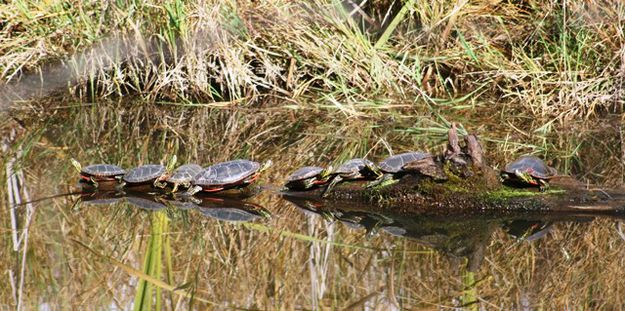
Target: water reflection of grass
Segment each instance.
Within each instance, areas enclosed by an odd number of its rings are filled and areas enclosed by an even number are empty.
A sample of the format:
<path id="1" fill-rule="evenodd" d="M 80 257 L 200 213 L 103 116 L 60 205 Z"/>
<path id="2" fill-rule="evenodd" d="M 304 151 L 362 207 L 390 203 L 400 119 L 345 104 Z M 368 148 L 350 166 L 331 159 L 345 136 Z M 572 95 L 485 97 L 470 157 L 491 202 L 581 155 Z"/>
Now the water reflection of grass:
<path id="1" fill-rule="evenodd" d="M 156 212 L 151 214 L 151 221 L 152 227 L 151 234 L 148 239 L 143 265 L 143 272 L 155 279 L 160 280 L 163 268 L 162 261 L 164 252 L 163 245 L 165 244 L 163 240 L 168 238 L 163 236 L 163 232 L 167 232 L 168 222 L 167 216 L 162 212 Z M 145 279 L 140 279 L 136 290 L 134 306 L 134 310 L 152 310 L 152 302 L 156 310 L 162 310 L 162 296 L 160 287 L 153 288 L 153 284 Z M 168 271 L 168 275 L 171 275 L 171 271 Z"/>

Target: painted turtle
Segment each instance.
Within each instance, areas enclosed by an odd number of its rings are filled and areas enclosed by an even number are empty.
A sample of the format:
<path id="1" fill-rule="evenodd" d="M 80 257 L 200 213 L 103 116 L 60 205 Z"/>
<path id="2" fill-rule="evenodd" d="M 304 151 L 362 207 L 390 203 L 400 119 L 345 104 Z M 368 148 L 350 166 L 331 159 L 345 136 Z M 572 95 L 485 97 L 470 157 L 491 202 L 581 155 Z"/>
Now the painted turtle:
<path id="1" fill-rule="evenodd" d="M 168 183 L 172 185 L 172 192 L 176 192 L 181 185 L 184 188 L 189 188 L 194 177 L 196 176 L 203 170 L 201 166 L 196 164 L 186 164 L 177 168 L 166 180 Z"/>
<path id="2" fill-rule="evenodd" d="M 208 167 L 193 178 L 192 183 L 195 186 L 188 189 L 187 194 L 192 195 L 200 191 L 209 192 L 216 192 L 233 188 L 242 188 L 254 182 L 259 176 L 261 172 L 270 166 L 272 162 L 268 161 L 262 166 L 257 162 L 246 160 L 234 160 L 216 164 Z"/>
<path id="3" fill-rule="evenodd" d="M 99 182 L 120 182 L 126 172 L 125 170 L 118 166 L 109 164 L 96 164 L 83 167 L 81 165 L 77 160 L 71 158 L 71 163 L 77 170 L 80 173 L 80 180 L 93 185 L 98 188 Z"/>
<path id="4" fill-rule="evenodd" d="M 537 157 L 533 156 L 523 156 L 518 159 L 508 164 L 501 173 L 501 177 L 504 182 L 511 182 L 514 184 L 519 184 L 525 186 L 529 185 L 532 186 L 538 186 L 540 191 L 545 191 L 548 187 L 548 180 L 556 176 L 557 172 L 554 168 L 547 166 L 544 161 Z"/>
<path id="5" fill-rule="evenodd" d="M 134 168 L 130 170 L 124 175 L 123 180 L 122 186 L 125 185 L 134 186 L 138 185 L 153 184 L 154 186 L 162 188 L 166 184 L 163 182 L 167 177 L 166 173 L 166 169 L 163 165 L 157 164 L 147 164 Z"/>
<path id="6" fill-rule="evenodd" d="M 432 155 L 430 153 L 420 152 L 408 152 L 388 157 L 378 164 L 379 169 L 384 173 L 383 177 L 369 184 L 367 187 L 379 186 L 380 187 L 395 183 L 401 177 L 408 173 L 408 172 L 403 169 L 406 164 L 424 160 L 432 159 Z"/>
<path id="7" fill-rule="evenodd" d="M 285 191 L 302 191 L 306 190 L 313 189 L 321 185 L 327 184 L 329 175 L 332 169 L 331 167 L 325 169 L 321 167 L 313 166 L 306 166 L 297 170 L 288 176 L 285 186 Z"/>
<path id="8" fill-rule="evenodd" d="M 333 187 L 341 181 L 350 180 L 376 180 L 382 177 L 383 175 L 374 163 L 366 159 L 356 158 L 347 161 L 330 174 L 331 180 L 321 196 L 325 197 Z"/>

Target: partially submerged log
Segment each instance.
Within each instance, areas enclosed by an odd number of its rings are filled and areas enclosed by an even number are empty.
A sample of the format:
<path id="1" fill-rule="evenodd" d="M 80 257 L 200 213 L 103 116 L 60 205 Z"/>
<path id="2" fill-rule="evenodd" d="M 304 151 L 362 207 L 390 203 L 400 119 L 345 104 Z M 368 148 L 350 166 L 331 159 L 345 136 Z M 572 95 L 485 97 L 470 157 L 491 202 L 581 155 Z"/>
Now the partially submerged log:
<path id="1" fill-rule="evenodd" d="M 353 202 L 406 212 L 417 210 L 452 210 L 479 211 L 483 210 L 548 211 L 594 213 L 618 213 L 625 212 L 625 193 L 613 192 L 596 189 L 590 189 L 567 176 L 557 176 L 550 181 L 550 188 L 544 192 L 540 192 L 538 188 L 517 188 L 503 185 L 499 177 L 499 172 L 488 166 L 476 136 L 472 135 L 465 136 L 465 147 L 459 147 L 455 123 L 449 131 L 449 142 L 446 152 L 434 158 L 436 164 L 446 174 L 446 178 L 434 179 L 423 174 L 411 173 L 401 176 L 397 183 L 381 188 L 366 188 L 366 182 L 348 182 L 337 185 L 331 192 L 326 194 L 325 200 L 338 204 L 342 201 Z M 302 192 L 290 192 L 285 195 L 307 198 L 315 198 L 320 196 L 320 190 Z M 420 162 L 413 166 L 420 167 Z"/>

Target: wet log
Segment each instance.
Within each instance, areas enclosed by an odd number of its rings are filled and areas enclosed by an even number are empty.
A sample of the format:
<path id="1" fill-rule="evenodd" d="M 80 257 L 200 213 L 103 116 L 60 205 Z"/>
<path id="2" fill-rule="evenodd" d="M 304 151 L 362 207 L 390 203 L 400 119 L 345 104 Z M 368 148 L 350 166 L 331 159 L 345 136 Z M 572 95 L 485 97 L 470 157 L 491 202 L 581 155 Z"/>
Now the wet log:
<path id="1" fill-rule="evenodd" d="M 379 188 L 366 188 L 366 182 L 348 182 L 337 185 L 333 190 L 325 195 L 325 199 L 338 205 L 348 202 L 352 204 L 366 204 L 373 209 L 391 209 L 401 212 L 409 212 L 420 210 L 482 211 L 486 210 L 503 211 L 535 211 L 593 213 L 603 213 L 612 214 L 625 212 L 625 191 L 596 189 L 590 188 L 567 176 L 557 176 L 550 180 L 550 186 L 544 193 L 536 187 L 517 188 L 502 184 L 499 173 L 488 165 L 476 135 L 468 135 L 464 137 L 465 146 L 460 147 L 455 124 L 451 126 L 447 150 L 442 154 L 434 157 L 436 164 L 445 173 L 446 178 L 432 178 L 414 171 L 400 177 L 395 184 Z M 284 195 L 313 199 L 320 196 L 320 190 L 302 192 L 289 192 Z M 421 168 L 421 163 L 413 165 L 407 164 L 403 167 Z"/>

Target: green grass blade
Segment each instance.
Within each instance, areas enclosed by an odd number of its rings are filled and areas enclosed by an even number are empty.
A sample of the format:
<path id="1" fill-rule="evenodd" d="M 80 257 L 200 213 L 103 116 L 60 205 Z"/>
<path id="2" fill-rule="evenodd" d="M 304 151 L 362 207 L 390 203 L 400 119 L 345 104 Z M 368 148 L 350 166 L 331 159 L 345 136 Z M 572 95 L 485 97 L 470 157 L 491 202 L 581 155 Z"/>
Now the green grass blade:
<path id="1" fill-rule="evenodd" d="M 394 17 L 392 21 L 385 30 L 384 32 L 374 45 L 374 48 L 377 49 L 384 45 L 389 39 L 392 34 L 396 28 L 406 15 L 415 2 L 415 0 L 408 0 L 403 6 L 396 16 Z"/>

